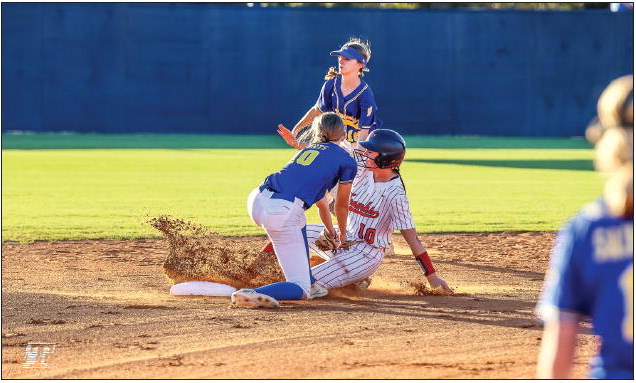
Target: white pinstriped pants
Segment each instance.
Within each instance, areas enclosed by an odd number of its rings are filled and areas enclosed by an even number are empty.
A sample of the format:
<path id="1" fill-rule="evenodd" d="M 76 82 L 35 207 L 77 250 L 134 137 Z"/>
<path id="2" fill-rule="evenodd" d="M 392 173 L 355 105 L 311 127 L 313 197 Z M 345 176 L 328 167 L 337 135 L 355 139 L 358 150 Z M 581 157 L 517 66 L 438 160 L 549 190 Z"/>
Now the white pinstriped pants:
<path id="1" fill-rule="evenodd" d="M 361 281 L 371 276 L 379 267 L 384 257 L 384 249 L 373 247 L 365 242 L 358 243 L 346 249 L 341 249 L 334 252 L 321 250 L 315 245 L 315 241 L 324 228 L 324 225 L 318 224 L 307 224 L 307 238 L 311 252 L 327 260 L 325 262 L 312 268 L 311 272 L 318 283 L 327 288 L 337 288 Z"/>

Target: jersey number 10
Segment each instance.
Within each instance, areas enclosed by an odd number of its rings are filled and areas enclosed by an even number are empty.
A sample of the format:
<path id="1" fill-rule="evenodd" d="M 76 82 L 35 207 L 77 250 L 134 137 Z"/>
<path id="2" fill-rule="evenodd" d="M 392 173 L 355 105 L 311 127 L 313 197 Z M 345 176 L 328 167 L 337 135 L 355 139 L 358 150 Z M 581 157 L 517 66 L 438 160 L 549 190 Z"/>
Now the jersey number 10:
<path id="1" fill-rule="evenodd" d="M 365 232 L 365 224 L 360 224 L 360 228 L 357 234 L 358 238 L 365 240 L 368 244 L 373 244 L 375 239 L 376 229 L 372 228 L 368 228 Z"/>

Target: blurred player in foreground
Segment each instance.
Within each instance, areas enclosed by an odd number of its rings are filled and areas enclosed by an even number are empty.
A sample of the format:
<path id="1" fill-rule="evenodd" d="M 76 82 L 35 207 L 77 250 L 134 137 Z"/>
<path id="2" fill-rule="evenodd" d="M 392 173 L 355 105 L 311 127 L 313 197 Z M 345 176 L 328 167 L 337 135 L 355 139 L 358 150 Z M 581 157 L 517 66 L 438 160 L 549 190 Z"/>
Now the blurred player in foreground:
<path id="1" fill-rule="evenodd" d="M 544 322 L 544 331 L 537 371 L 537 378 L 568 378 L 571 370 L 580 321 L 585 317 L 591 317 L 594 333 L 600 336 L 601 342 L 598 356 L 591 363 L 590 378 L 611 379 L 634 379 L 633 312 L 633 83 L 633 76 L 626 76 L 613 81 L 604 91 L 598 101 L 598 123 L 591 125 L 586 132 L 588 139 L 596 144 L 596 169 L 609 175 L 602 198 L 589 204 L 562 229 L 557 238 L 546 279 L 543 293 L 537 309 Z"/>
<path id="2" fill-rule="evenodd" d="M 342 118 L 347 127 L 347 142 L 352 143 L 365 139 L 368 133 L 379 126 L 380 122 L 376 116 L 377 112 L 377 107 L 373 93 L 367 83 L 361 79 L 368 70 L 367 65 L 371 57 L 371 51 L 368 44 L 357 38 L 352 38 L 338 50 L 329 54 L 338 57 L 338 71 L 334 66 L 329 69 L 316 104 L 312 106 L 294 127 L 291 132 L 282 125 L 279 126 L 279 133 L 286 140 L 288 144 L 299 149 L 304 147 L 300 138 L 305 127 L 311 124 L 314 118 L 324 112 L 335 112 Z"/>
<path id="3" fill-rule="evenodd" d="M 233 305 L 248 307 L 279 307 L 278 300 L 301 300 L 309 297 L 312 280 L 310 269 L 305 216 L 304 211 L 316 203 L 319 209 L 321 219 L 332 237 L 336 235 L 324 193 L 339 183 L 335 206 L 335 213 L 340 230 L 346 231 L 348 209 L 351 186 L 357 170 L 354 159 L 338 144 L 345 138 L 345 127 L 342 119 L 334 113 L 326 113 L 314 120 L 312 127 L 316 139 L 315 143 L 298 152 L 283 169 L 268 176 L 262 184 L 250 193 L 247 203 L 249 215 L 256 224 L 263 227 L 271 241 L 286 280 L 254 289 L 242 289 L 231 295 Z M 337 241 L 346 239 L 343 234 Z"/>
<path id="4" fill-rule="evenodd" d="M 418 238 L 405 189 L 399 173 L 399 167 L 405 155 L 406 147 L 405 141 L 397 132 L 387 129 L 379 129 L 370 133 L 367 139 L 358 143 L 362 149 L 355 151 L 358 170 L 352 186 L 346 235 L 348 243 L 355 243 L 349 247 L 328 251 L 319 248 L 316 241 L 323 232 L 324 225 L 308 225 L 307 229 L 309 242 L 313 252 L 327 261 L 312 268 L 312 273 L 317 281 L 312 288 L 312 299 L 327 295 L 328 289 L 341 287 L 367 279 L 377 270 L 383 259 L 393 230 L 400 230 L 432 288 L 440 289 L 448 293 L 453 293 L 444 280 L 439 277 L 424 246 Z"/>

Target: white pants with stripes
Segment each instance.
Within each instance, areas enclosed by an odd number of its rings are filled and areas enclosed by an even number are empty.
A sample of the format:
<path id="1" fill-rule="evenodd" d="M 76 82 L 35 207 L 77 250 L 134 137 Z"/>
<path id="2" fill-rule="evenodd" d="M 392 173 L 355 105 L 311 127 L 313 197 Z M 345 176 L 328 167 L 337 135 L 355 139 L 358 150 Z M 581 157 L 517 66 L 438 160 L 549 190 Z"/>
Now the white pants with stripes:
<path id="1" fill-rule="evenodd" d="M 324 226 L 319 224 L 307 224 L 307 237 L 310 250 L 315 254 L 327 260 L 321 264 L 316 266 L 311 269 L 313 275 L 317 282 L 328 289 L 333 288 L 337 288 L 361 281 L 371 276 L 379 267 L 384 257 L 384 249 L 380 248 L 376 248 L 364 242 L 356 244 L 346 249 L 340 249 L 333 252 L 320 250 L 315 244 L 316 239 L 324 229 Z"/>
<path id="2" fill-rule="evenodd" d="M 273 246 L 280 265 L 287 282 L 292 282 L 297 284 L 309 295 L 311 287 L 310 270 L 306 244 L 302 231 L 306 223 L 302 200 L 296 198 L 293 203 L 282 199 L 271 198 L 272 192 L 266 189 L 261 192 L 257 187 L 248 195 L 247 206 L 248 212 L 254 223 L 264 228 Z"/>

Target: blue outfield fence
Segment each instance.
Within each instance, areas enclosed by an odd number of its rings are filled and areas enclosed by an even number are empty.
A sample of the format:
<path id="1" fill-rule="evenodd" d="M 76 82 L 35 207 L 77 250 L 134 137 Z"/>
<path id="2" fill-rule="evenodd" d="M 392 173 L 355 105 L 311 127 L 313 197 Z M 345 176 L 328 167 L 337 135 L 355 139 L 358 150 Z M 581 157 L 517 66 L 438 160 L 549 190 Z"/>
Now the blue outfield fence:
<path id="1" fill-rule="evenodd" d="M 316 100 L 327 68 L 336 62 L 328 53 L 353 35 L 370 39 L 372 46 L 371 72 L 364 78 L 373 88 L 384 125 L 407 134 L 431 134 L 564 137 L 582 135 L 586 125 L 594 115 L 596 99 L 610 80 L 633 71 L 633 12 L 565 11 L 388 10 L 344 8 L 251 8 L 241 4 L 101 3 L 2 3 L 2 131 L 22 130 L 41 132 L 69 131 L 107 133 L 273 133 L 278 122 L 293 126 Z"/>

